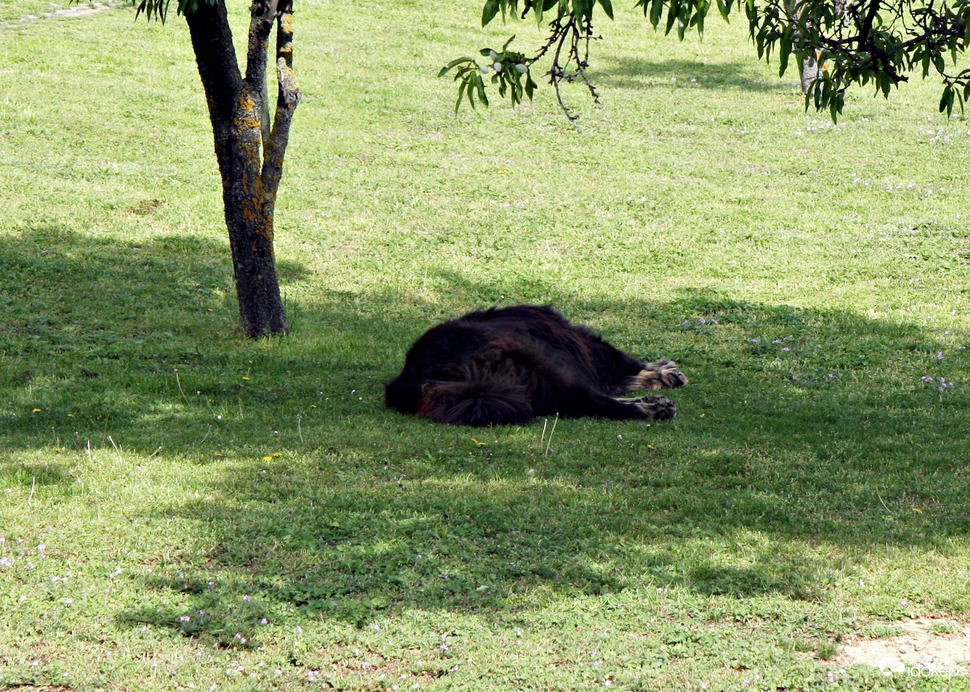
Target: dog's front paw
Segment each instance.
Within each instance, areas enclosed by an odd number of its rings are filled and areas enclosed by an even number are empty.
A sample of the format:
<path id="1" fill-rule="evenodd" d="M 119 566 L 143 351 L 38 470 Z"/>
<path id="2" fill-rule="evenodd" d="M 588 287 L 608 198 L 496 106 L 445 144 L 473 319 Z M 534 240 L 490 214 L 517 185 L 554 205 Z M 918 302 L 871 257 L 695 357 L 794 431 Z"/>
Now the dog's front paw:
<path id="1" fill-rule="evenodd" d="M 679 370 L 674 362 L 666 359 L 661 359 L 660 361 L 647 365 L 645 369 L 654 372 L 661 383 L 661 388 L 677 388 L 686 385 L 688 381 L 685 375 Z"/>
<path id="2" fill-rule="evenodd" d="M 667 359 L 663 359 L 654 363 L 647 364 L 637 375 L 630 378 L 626 384 L 626 391 L 645 390 L 655 390 L 667 388 L 673 389 L 684 386 L 688 381 L 685 375 L 678 370 L 675 363 Z"/>
<path id="3" fill-rule="evenodd" d="M 676 414 L 676 406 L 674 402 L 667 397 L 659 396 L 649 396 L 634 400 L 631 404 L 646 418 L 654 420 L 665 420 L 673 418 Z"/>

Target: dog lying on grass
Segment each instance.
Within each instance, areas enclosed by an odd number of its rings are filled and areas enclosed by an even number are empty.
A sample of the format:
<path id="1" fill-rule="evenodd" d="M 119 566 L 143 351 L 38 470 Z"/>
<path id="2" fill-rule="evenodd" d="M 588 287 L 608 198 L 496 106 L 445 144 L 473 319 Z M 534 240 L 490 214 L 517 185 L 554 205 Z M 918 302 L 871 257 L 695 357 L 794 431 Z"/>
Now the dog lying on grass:
<path id="1" fill-rule="evenodd" d="M 385 386 L 385 404 L 396 410 L 452 425 L 484 426 L 526 423 L 537 416 L 586 417 L 661 420 L 674 417 L 677 408 L 669 398 L 654 395 L 631 399 L 615 398 L 619 393 L 681 387 L 688 381 L 671 360 L 644 363 L 620 351 L 586 328 L 572 324 L 550 307 L 516 306 L 475 312 L 429 329 L 408 351 L 402 373 Z"/>

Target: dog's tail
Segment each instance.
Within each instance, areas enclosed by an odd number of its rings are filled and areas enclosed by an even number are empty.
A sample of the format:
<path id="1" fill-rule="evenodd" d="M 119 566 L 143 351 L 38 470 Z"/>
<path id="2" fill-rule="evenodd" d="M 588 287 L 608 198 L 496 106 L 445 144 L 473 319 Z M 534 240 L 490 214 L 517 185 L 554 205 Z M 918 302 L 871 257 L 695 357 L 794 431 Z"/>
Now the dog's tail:
<path id="1" fill-rule="evenodd" d="M 444 424 L 477 426 L 518 424 L 531 421 L 535 415 L 526 386 L 516 381 L 512 374 L 468 366 L 463 373 L 464 377 L 451 381 L 434 381 L 424 384 L 418 414 Z"/>

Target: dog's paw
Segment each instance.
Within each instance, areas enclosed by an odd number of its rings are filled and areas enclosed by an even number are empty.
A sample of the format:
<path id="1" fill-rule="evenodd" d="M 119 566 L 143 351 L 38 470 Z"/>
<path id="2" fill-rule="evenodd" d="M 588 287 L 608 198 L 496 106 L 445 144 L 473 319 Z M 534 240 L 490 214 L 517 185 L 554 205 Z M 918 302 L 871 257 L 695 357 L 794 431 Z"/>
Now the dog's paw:
<path id="1" fill-rule="evenodd" d="M 676 414 L 676 406 L 674 402 L 667 397 L 659 396 L 650 396 L 637 399 L 630 403 L 646 418 L 654 420 L 665 420 L 673 418 Z"/>
<path id="2" fill-rule="evenodd" d="M 645 390 L 655 390 L 667 388 L 676 388 L 684 386 L 689 381 L 677 368 L 675 363 L 667 359 L 663 359 L 654 363 L 647 364 L 638 374 L 630 378 L 626 384 L 626 391 Z"/>

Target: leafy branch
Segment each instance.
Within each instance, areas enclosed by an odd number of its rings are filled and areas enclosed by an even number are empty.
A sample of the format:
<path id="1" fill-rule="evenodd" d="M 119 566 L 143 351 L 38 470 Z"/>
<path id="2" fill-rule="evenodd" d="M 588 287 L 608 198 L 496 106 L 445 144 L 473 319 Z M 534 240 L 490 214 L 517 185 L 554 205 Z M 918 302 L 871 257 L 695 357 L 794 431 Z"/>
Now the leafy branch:
<path id="1" fill-rule="evenodd" d="M 813 60 L 822 68 L 806 89 L 806 108 L 828 109 L 834 121 L 843 110 L 846 89 L 851 85 L 874 85 L 876 93 L 887 97 L 898 83 L 907 81 L 909 72 L 920 71 L 925 79 L 933 70 L 944 80 L 940 109 L 948 114 L 970 99 L 970 67 L 951 75 L 948 69 L 965 49 L 970 0 L 810 0 L 637 0 L 636 4 L 653 27 L 683 39 L 690 30 L 703 34 L 705 19 L 714 6 L 726 21 L 735 8 L 743 9 L 758 56 L 769 61 L 773 54 L 779 59 L 779 75 L 784 75 L 794 57 L 800 65 Z M 471 58 L 461 58 L 444 67 L 441 76 L 456 68 L 455 80 L 459 82 L 458 109 L 465 97 L 474 108 L 475 100 L 488 105 L 485 76 L 491 74 L 491 83 L 499 85 L 501 96 L 509 95 L 513 104 L 521 103 L 523 94 L 531 99 L 535 86 L 529 73 L 539 59 L 550 58 L 552 63 L 546 73 L 566 117 L 575 125 L 576 117 L 563 101 L 560 85 L 581 79 L 596 103 L 599 95 L 587 76 L 590 42 L 599 38 L 592 33 L 596 5 L 612 20 L 612 0 L 515 0 L 485 0 L 482 16 L 483 27 L 500 14 L 503 19 L 533 15 L 538 25 L 550 28 L 548 37 L 533 57 L 507 51 L 511 38 L 499 52 L 486 48 L 480 53 L 490 61 L 482 64 Z M 520 84 L 522 74 L 529 74 L 525 85 Z"/>
<path id="2" fill-rule="evenodd" d="M 490 83 L 498 85 L 499 93 L 502 98 L 508 94 L 513 105 L 521 103 L 524 94 L 531 100 L 536 87 L 529 70 L 530 61 L 524 54 L 507 50 L 514 38 L 514 35 L 502 47 L 500 53 L 487 47 L 481 50 L 480 55 L 487 60 L 480 64 L 472 57 L 464 57 L 451 61 L 437 75 L 443 78 L 451 69 L 456 69 L 454 80 L 459 82 L 458 96 L 455 109 L 457 113 L 465 97 L 474 109 L 476 98 L 487 107 L 488 101 L 485 89 L 485 77 L 490 75 Z"/>
<path id="3" fill-rule="evenodd" d="M 479 52 L 490 61 L 480 65 L 474 58 L 459 58 L 446 65 L 438 75 L 443 76 L 456 67 L 455 80 L 459 82 L 459 94 L 455 109 L 460 108 L 464 96 L 474 108 L 476 96 L 480 103 L 488 105 L 484 76 L 491 74 L 491 83 L 499 85 L 500 97 L 508 94 L 513 105 L 521 103 L 523 95 L 532 100 L 536 85 L 531 73 L 531 66 L 544 57 L 551 56 L 552 64 L 546 73 L 565 115 L 574 126 L 578 117 L 566 105 L 561 92 L 561 84 L 580 80 L 585 84 L 594 101 L 598 103 L 598 93 L 586 74 L 589 63 L 589 43 L 599 38 L 593 32 L 592 15 L 597 3 L 612 20 L 613 12 L 610 0 L 544 0 L 539 4 L 526 0 L 520 9 L 519 0 L 487 0 L 483 10 L 482 23 L 487 26 L 500 12 L 504 20 L 509 16 L 524 18 L 530 13 L 534 15 L 538 26 L 542 26 L 555 9 L 554 16 L 547 22 L 550 34 L 532 57 L 507 50 L 515 35 L 505 43 L 500 52 L 486 47 Z"/>

